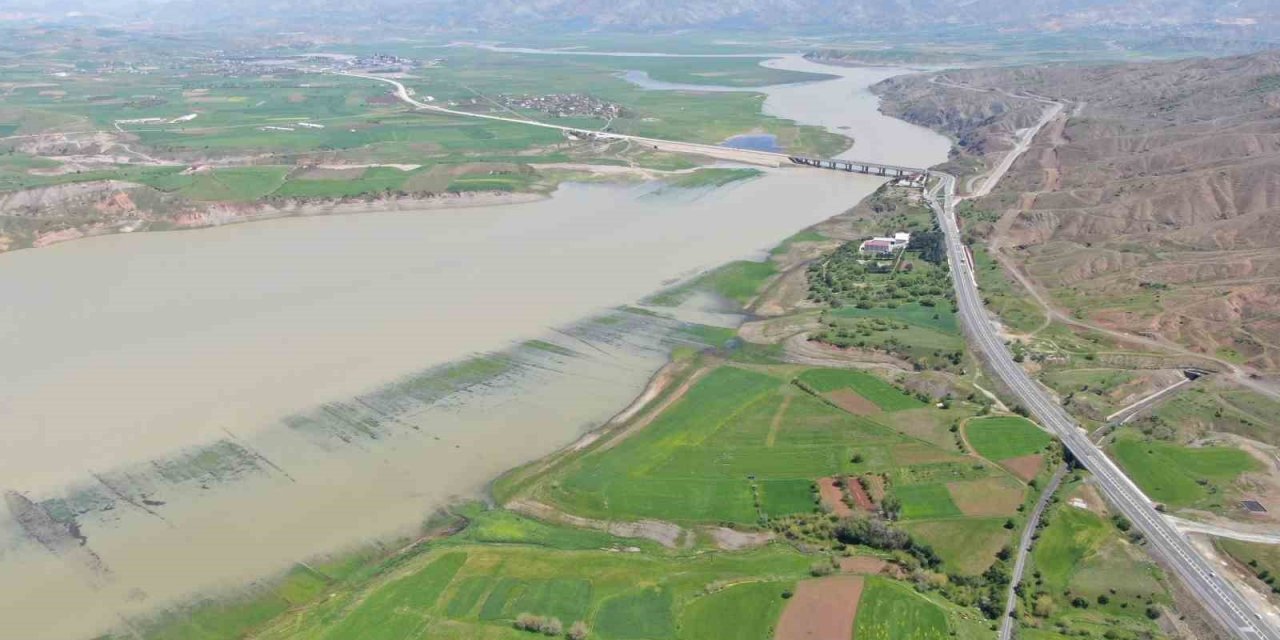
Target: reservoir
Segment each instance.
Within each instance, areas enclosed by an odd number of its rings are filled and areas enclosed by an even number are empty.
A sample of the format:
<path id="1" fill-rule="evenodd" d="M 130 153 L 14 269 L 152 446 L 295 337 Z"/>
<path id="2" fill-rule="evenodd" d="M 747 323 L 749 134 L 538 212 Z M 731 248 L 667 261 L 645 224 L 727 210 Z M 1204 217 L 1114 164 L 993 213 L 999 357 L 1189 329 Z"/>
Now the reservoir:
<path id="1" fill-rule="evenodd" d="M 626 406 L 668 356 L 671 324 L 628 318 L 594 321 L 673 282 L 730 260 L 762 257 L 769 247 L 802 228 L 838 214 L 877 188 L 879 180 L 839 172 L 786 168 L 711 191 L 669 194 L 652 184 L 619 186 L 567 184 L 547 200 L 513 205 L 272 220 L 196 231 L 108 236 L 0 255 L 0 296 L 14 303 L 0 309 L 0 486 L 9 509 L 0 509 L 0 601 L 7 602 L 5 628 L 25 639 L 80 637 L 199 593 L 240 585 L 308 558 L 377 537 L 413 530 L 434 509 L 458 497 L 474 496 L 498 473 L 564 446 Z M 946 160 L 946 139 L 880 114 L 867 86 L 901 71 L 834 68 L 787 56 L 766 65 L 840 75 L 838 80 L 764 88 L 768 113 L 831 128 L 857 140 L 846 156 L 919 167 Z M 18 523 L 26 504 L 76 518 L 85 544 L 60 555 Z"/>

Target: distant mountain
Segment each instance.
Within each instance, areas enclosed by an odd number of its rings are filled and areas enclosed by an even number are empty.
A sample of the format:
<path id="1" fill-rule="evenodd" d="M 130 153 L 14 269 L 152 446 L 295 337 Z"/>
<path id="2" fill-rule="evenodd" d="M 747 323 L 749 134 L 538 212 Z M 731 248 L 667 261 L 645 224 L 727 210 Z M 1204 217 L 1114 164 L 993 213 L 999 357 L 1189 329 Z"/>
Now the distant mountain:
<path id="1" fill-rule="evenodd" d="M 237 23 L 286 26 L 357 23 L 456 29 L 519 30 L 549 26 L 597 29 L 660 30 L 684 28 L 796 28 L 835 27 L 856 30 L 920 28 L 930 26 L 983 26 L 1024 29 L 1067 29 L 1098 26 L 1273 25 L 1280 21 L 1280 0 L 1021 0 L 1013 3 L 1007 0 L 487 0 L 481 3 L 452 0 L 159 0 L 8 0 L 0 13 L 39 13 L 51 17 L 71 11 L 193 25 Z"/>

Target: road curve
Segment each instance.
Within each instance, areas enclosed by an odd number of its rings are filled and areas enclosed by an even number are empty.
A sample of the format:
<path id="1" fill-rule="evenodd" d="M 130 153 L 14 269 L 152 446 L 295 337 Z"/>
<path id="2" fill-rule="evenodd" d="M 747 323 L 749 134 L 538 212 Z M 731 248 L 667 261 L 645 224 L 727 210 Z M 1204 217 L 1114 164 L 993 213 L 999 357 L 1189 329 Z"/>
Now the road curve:
<path id="1" fill-rule="evenodd" d="M 983 357 L 992 371 L 1039 423 L 1058 436 L 1079 462 L 1093 473 L 1096 485 L 1109 502 L 1144 534 L 1152 553 L 1164 560 L 1192 593 L 1231 636 L 1247 640 L 1280 640 L 1280 630 L 1245 598 L 1199 554 L 1185 537 L 1164 519 L 1138 487 L 1100 450 L 1046 389 L 1033 380 L 1013 359 L 984 307 L 955 216 L 955 177 L 935 171 L 940 180 L 927 196 L 945 236 L 958 310 L 969 341 Z"/>

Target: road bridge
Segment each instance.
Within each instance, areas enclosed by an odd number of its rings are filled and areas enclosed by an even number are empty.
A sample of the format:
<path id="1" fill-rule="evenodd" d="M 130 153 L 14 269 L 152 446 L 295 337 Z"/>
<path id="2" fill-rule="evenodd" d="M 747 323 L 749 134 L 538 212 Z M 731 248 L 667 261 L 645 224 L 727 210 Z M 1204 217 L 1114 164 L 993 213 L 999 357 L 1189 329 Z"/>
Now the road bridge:
<path id="1" fill-rule="evenodd" d="M 904 178 L 914 181 L 922 181 L 928 178 L 929 174 L 928 170 L 923 169 L 873 163 L 852 160 L 826 159 L 811 158 L 802 156 L 788 156 L 792 163 L 806 166 L 872 175 L 889 177 Z"/>
<path id="2" fill-rule="evenodd" d="M 1080 463 L 1094 474 L 1095 484 L 1115 509 L 1129 519 L 1146 537 L 1149 552 L 1163 560 L 1229 635 L 1244 640 L 1280 640 L 1276 614 L 1249 601 L 1194 549 L 1186 537 L 1158 513 L 1149 498 L 1090 439 L 1050 393 L 1017 364 L 987 314 L 957 222 L 955 176 L 939 172 L 852 161 L 821 160 L 770 152 L 736 149 L 722 146 L 672 141 L 562 126 L 530 120 L 467 112 L 421 103 L 399 81 L 381 76 L 349 73 L 343 74 L 393 84 L 397 98 L 417 108 L 428 111 L 556 129 L 576 137 L 626 140 L 664 150 L 693 153 L 771 166 L 797 165 L 891 177 L 937 177 L 939 182 L 925 193 L 944 233 L 959 315 L 969 341 L 986 360 L 993 373 L 1045 428 L 1057 435 Z M 1023 137 L 1024 141 L 1000 164 L 1003 169 L 1021 154 L 1050 117 L 1045 117 Z M 986 194 L 1003 176 L 1003 170 L 992 172 L 978 195 Z"/>

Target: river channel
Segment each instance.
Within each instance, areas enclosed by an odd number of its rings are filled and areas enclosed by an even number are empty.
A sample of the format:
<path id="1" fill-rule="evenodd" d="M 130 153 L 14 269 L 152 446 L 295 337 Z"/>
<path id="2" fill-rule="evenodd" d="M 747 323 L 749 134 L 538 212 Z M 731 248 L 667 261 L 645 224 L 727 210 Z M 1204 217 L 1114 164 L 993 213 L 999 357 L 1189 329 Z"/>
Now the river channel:
<path id="1" fill-rule="evenodd" d="M 8 509 L 0 508 L 0 598 L 7 631 L 27 639 L 85 637 L 197 594 L 244 584 L 309 558 L 383 536 L 412 531 L 435 507 L 475 494 L 501 471 L 561 448 L 627 405 L 679 341 L 679 323 L 615 311 L 681 278 L 734 259 L 759 258 L 778 240 L 851 207 L 879 185 L 872 177 L 788 167 L 708 192 L 671 195 L 653 184 L 620 186 L 568 184 L 539 202 L 460 209 L 283 219 L 195 231 L 98 237 L 0 257 L 0 370 L 0 486 Z M 767 66 L 839 75 L 837 80 L 760 88 L 768 114 L 827 127 L 857 140 L 845 157 L 924 167 L 946 159 L 947 140 L 879 113 L 868 86 L 903 70 L 829 67 L 786 56 Z M 47 520 L 77 522 L 80 540 L 61 540 Z M 656 90 L 708 90 L 627 77 Z"/>

